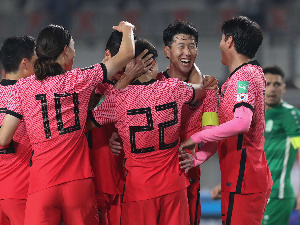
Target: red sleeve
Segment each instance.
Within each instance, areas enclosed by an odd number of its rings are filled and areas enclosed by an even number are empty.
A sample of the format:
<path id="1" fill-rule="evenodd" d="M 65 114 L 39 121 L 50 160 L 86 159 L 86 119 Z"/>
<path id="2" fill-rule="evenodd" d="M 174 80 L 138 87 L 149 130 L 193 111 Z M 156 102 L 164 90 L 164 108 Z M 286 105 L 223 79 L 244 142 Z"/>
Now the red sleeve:
<path id="1" fill-rule="evenodd" d="M 113 123 L 115 122 L 116 106 L 116 96 L 114 92 L 114 90 L 112 90 L 100 100 L 97 106 L 92 110 L 92 114 L 90 114 L 90 118 L 93 123 L 97 126 L 100 126 L 104 124 Z"/>
<path id="2" fill-rule="evenodd" d="M 20 81 L 18 81 L 14 86 L 13 90 L 12 91 L 9 99 L 8 106 L 6 113 L 16 117 L 21 120 L 23 118 L 22 105 L 21 92 Z"/>

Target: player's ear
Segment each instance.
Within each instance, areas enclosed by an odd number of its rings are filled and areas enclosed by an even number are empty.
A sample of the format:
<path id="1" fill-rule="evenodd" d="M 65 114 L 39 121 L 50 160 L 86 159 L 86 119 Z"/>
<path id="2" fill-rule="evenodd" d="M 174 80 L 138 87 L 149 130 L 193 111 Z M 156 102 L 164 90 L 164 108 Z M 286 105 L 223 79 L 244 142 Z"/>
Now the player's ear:
<path id="1" fill-rule="evenodd" d="M 112 56 L 110 50 L 106 49 L 108 50 L 105 50 L 104 58 L 103 62 L 105 62 L 112 58 Z"/>
<path id="2" fill-rule="evenodd" d="M 165 46 L 164 48 L 164 52 L 166 56 L 167 59 L 170 59 L 170 52 L 171 50 L 169 46 Z"/>
<path id="3" fill-rule="evenodd" d="M 24 58 L 21 60 L 20 67 L 20 68 L 25 69 L 27 69 L 29 61 L 28 59 Z"/>
<path id="4" fill-rule="evenodd" d="M 234 44 L 232 36 L 229 36 L 227 40 L 226 39 L 226 43 L 230 49 L 231 48 L 234 47 Z"/>

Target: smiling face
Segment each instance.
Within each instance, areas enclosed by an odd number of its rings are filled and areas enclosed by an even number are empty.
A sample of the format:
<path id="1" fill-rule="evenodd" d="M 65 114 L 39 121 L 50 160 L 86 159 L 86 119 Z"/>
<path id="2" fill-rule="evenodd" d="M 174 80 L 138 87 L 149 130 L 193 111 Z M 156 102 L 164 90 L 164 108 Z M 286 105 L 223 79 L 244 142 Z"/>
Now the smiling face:
<path id="1" fill-rule="evenodd" d="M 266 72 L 265 76 L 267 84 L 266 89 L 266 104 L 268 108 L 270 108 L 274 107 L 280 103 L 283 95 L 284 92 L 285 94 L 286 86 L 281 76 L 279 75 L 267 73 Z"/>
<path id="2" fill-rule="evenodd" d="M 228 39 L 226 40 L 225 40 L 226 38 L 224 34 L 223 33 L 222 38 L 220 42 L 220 48 L 222 56 L 222 57 L 221 61 L 223 65 L 228 65 L 227 53 L 228 51 L 228 42 L 227 44 Z"/>
<path id="3" fill-rule="evenodd" d="M 171 46 L 165 46 L 165 52 L 166 56 L 170 59 L 170 70 L 181 75 L 185 75 L 189 73 L 193 67 L 193 65 L 197 56 L 197 48 L 195 40 L 192 36 L 185 34 L 178 34 L 174 36 L 173 41 Z"/>

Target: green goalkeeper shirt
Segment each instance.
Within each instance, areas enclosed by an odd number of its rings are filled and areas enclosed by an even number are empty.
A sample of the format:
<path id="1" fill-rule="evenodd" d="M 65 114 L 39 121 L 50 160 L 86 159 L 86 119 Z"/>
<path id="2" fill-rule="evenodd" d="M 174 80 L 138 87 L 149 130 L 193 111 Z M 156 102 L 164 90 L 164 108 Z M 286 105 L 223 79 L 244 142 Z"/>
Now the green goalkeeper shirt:
<path id="1" fill-rule="evenodd" d="M 266 111 L 265 143 L 264 147 L 268 164 L 271 172 L 273 181 L 273 185 L 271 194 L 270 198 L 277 198 L 281 199 L 286 198 L 294 198 L 294 193 L 290 178 L 291 170 L 295 161 L 297 153 L 297 150 L 300 146 L 300 111 L 293 106 L 285 102 L 283 102 L 275 107 Z"/>

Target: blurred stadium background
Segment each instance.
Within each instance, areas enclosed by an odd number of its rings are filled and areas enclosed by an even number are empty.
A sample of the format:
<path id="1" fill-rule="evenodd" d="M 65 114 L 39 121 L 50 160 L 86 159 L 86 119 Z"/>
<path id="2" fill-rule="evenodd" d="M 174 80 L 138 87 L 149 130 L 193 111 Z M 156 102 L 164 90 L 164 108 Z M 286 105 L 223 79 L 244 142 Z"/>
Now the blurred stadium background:
<path id="1" fill-rule="evenodd" d="M 112 30 L 112 26 L 117 24 L 122 20 L 126 20 L 136 25 L 136 34 L 151 41 L 156 47 L 159 53 L 158 63 L 160 71 L 165 70 L 168 65 L 168 61 L 165 57 L 163 51 L 162 31 L 172 22 L 176 19 L 188 20 L 197 27 L 199 32 L 198 55 L 196 62 L 203 74 L 215 75 L 219 80 L 221 86 L 229 74 L 228 69 L 220 63 L 221 57 L 219 49 L 219 44 L 221 37 L 220 26 L 223 21 L 237 15 L 246 15 L 260 24 L 264 32 L 264 41 L 256 57 L 262 67 L 276 64 L 284 69 L 287 79 L 287 92 L 284 97 L 286 101 L 300 108 L 300 66 L 298 62 L 300 54 L 300 0 L 184 0 L 64 0 L 0 0 L 0 41 L 12 35 L 31 35 L 35 38 L 41 28 L 51 23 L 60 24 L 70 30 L 75 41 L 76 55 L 74 67 L 84 67 L 101 61 L 103 57 L 105 44 Z M 218 158 L 215 156 L 202 166 L 201 186 L 203 218 L 201 225 L 208 224 L 212 225 L 221 223 L 220 216 L 220 202 L 211 202 L 209 190 L 220 182 L 220 176 Z M 293 182 L 296 194 L 298 193 L 299 179 L 299 170 L 296 163 L 293 173 Z M 295 212 L 290 224 L 300 224 Z"/>

